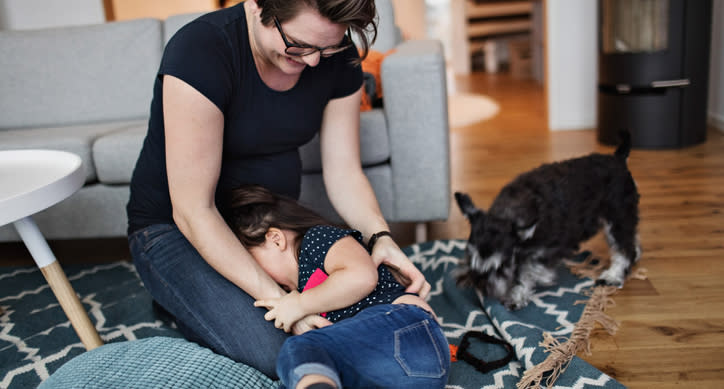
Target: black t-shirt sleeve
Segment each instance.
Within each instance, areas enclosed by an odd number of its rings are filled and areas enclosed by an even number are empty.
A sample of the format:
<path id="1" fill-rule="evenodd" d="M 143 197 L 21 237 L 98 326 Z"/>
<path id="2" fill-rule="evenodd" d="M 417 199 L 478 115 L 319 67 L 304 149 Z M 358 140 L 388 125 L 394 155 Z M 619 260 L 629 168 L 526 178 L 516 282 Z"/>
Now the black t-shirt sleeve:
<path id="1" fill-rule="evenodd" d="M 220 29 L 213 25 L 202 21 L 195 21 L 181 28 L 171 39 L 166 46 L 159 71 L 159 77 L 163 75 L 170 75 L 180 79 L 194 88 L 206 97 L 224 112 L 233 92 L 232 90 L 234 70 L 233 52 L 227 38 Z"/>
<path id="2" fill-rule="evenodd" d="M 363 81 L 363 74 L 361 65 L 352 63 L 352 61 L 359 58 L 358 51 L 355 44 L 343 52 L 336 54 L 341 58 L 337 61 L 336 78 L 334 87 L 331 98 L 339 98 L 348 96 L 356 92 L 361 88 Z"/>

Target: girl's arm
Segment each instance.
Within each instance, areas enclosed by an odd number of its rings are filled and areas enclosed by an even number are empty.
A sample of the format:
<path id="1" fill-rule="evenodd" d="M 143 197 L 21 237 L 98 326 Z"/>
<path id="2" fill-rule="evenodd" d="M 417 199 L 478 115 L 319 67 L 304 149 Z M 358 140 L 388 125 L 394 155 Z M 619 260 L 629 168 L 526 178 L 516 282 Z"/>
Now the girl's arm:
<path id="1" fill-rule="evenodd" d="M 274 320 L 276 328 L 282 328 L 287 332 L 296 321 L 307 315 L 336 310 L 353 305 L 371 293 L 377 285 L 378 275 L 376 266 L 367 252 L 353 237 L 347 236 L 334 243 L 329 250 L 325 258 L 324 269 L 329 276 L 325 281 L 313 288 L 300 293 L 294 291 L 279 299 L 263 300 L 255 302 L 255 306 L 266 307 L 269 311 L 264 315 L 267 320 Z"/>
<path id="2" fill-rule="evenodd" d="M 255 298 L 274 298 L 284 295 L 283 291 L 258 265 L 229 228 L 216 208 L 214 198 L 221 167 L 224 119 L 223 114 L 214 104 L 198 91 L 180 79 L 167 75 L 163 78 L 163 104 L 165 131 L 167 173 L 174 221 L 183 234 L 201 255 L 216 271 Z"/>

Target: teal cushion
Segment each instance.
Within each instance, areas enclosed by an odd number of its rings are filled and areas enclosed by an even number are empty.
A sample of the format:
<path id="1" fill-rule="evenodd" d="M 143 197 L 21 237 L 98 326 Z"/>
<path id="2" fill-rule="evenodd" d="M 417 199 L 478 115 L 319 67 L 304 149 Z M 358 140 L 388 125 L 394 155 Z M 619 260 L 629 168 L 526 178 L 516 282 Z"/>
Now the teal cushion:
<path id="1" fill-rule="evenodd" d="M 153 337 L 145 339 L 108 344 L 82 354 L 66 363 L 39 386 L 39 389 L 58 388 L 194 388 L 277 388 L 279 384 L 252 367 L 234 361 L 184 339 L 165 337 Z"/>

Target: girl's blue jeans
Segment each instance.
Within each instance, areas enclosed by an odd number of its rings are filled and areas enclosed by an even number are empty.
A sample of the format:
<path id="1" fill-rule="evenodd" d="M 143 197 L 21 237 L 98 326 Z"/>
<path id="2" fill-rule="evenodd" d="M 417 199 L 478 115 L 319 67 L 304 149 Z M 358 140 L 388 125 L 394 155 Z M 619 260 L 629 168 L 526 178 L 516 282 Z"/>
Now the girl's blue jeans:
<path id="1" fill-rule="evenodd" d="M 439 325 L 431 314 L 414 305 L 396 304 L 384 304 L 367 308 L 351 318 L 346 319 L 329 326 L 287 339 L 279 355 L 277 372 L 285 388 L 295 388 L 299 380 L 306 374 L 321 374 L 334 380 L 339 388 L 375 387 L 380 388 L 445 388 L 450 366 L 450 355 L 448 343 Z"/>
<path id="2" fill-rule="evenodd" d="M 289 336 L 262 318 L 267 309 L 252 306 L 254 299 L 214 270 L 200 255 L 173 224 L 156 224 L 137 231 L 129 236 L 130 251 L 137 271 L 145 287 L 157 302 L 175 317 L 178 328 L 186 338 L 209 348 L 236 361 L 244 363 L 259 370 L 271 378 L 276 379 L 275 369 L 277 356 L 282 345 Z"/>

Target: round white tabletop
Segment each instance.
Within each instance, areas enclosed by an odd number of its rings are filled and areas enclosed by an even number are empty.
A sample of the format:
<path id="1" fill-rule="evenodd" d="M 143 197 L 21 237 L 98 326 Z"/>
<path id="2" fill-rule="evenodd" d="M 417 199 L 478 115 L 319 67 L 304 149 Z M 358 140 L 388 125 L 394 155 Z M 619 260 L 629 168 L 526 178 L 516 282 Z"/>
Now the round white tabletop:
<path id="1" fill-rule="evenodd" d="M 0 152 L 0 226 L 12 223 L 38 266 L 84 345 L 90 350 L 103 344 L 101 339 L 67 278 L 33 219 L 33 215 L 71 196 L 84 184 L 85 178 L 80 157 L 68 152 L 49 150 L 8 150 Z"/>
<path id="2" fill-rule="evenodd" d="M 11 223 L 24 217 L 32 215 L 49 207 L 63 200 L 73 194 L 83 185 L 85 178 L 80 157 L 69 152 L 49 150 L 8 150 L 0 152 L 0 226 Z"/>

